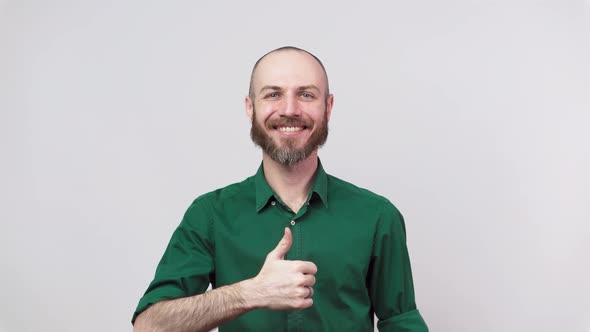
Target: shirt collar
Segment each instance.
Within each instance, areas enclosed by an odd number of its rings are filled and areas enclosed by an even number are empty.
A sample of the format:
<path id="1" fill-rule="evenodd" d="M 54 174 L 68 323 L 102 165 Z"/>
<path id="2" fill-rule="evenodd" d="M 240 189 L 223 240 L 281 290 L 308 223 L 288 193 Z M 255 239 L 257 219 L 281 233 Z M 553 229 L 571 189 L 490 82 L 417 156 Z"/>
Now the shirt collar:
<path id="1" fill-rule="evenodd" d="M 255 173 L 254 179 L 256 191 L 256 211 L 259 212 L 262 208 L 266 206 L 271 197 L 279 198 L 274 193 L 272 189 L 266 180 L 264 175 L 263 164 L 261 163 L 256 174 Z M 326 207 L 328 206 L 328 177 L 322 166 L 321 162 L 318 157 L 318 164 L 314 183 L 311 190 L 312 194 L 309 198 L 311 201 L 314 192 L 317 195 Z"/>

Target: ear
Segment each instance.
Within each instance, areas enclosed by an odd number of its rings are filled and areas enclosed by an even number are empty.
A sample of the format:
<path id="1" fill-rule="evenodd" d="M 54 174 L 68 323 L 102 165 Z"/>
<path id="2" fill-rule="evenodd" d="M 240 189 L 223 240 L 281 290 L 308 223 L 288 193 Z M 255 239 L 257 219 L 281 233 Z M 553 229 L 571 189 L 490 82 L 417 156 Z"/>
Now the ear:
<path id="1" fill-rule="evenodd" d="M 333 94 L 331 94 L 327 97 L 326 106 L 326 116 L 328 121 L 330 120 L 332 108 L 333 108 L 334 101 L 334 97 Z"/>
<path id="2" fill-rule="evenodd" d="M 250 120 L 251 123 L 253 119 L 253 103 L 249 96 L 246 96 L 245 99 L 245 107 L 246 113 Z"/>

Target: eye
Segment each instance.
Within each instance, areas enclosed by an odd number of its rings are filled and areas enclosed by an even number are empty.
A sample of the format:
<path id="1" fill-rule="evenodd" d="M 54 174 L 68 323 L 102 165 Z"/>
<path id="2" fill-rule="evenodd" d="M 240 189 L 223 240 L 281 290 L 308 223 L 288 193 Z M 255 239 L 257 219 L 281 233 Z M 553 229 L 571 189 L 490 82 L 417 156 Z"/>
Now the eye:
<path id="1" fill-rule="evenodd" d="M 280 93 L 278 92 L 271 92 L 264 96 L 265 99 L 275 99 L 279 97 L 280 95 Z"/>
<path id="2" fill-rule="evenodd" d="M 314 97 L 314 95 L 310 93 L 306 92 L 303 92 L 299 95 L 302 97 L 306 99 L 313 99 Z"/>

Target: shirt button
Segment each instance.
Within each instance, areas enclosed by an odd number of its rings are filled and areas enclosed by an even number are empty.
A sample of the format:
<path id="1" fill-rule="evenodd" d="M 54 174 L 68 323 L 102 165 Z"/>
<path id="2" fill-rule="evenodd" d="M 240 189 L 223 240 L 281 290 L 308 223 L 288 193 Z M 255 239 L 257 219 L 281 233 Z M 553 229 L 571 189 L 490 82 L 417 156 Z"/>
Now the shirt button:
<path id="1" fill-rule="evenodd" d="M 294 220 L 291 220 L 290 223 L 293 227 L 296 223 Z"/>
<path id="2" fill-rule="evenodd" d="M 271 201 L 271 205 L 273 206 L 277 204 L 276 203 L 275 201 Z"/>

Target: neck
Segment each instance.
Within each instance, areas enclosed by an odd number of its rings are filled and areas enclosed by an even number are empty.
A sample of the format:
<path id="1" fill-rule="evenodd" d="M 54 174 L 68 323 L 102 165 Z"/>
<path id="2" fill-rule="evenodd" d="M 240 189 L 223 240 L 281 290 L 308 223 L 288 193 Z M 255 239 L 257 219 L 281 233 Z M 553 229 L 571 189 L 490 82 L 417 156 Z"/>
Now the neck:
<path id="1" fill-rule="evenodd" d="M 314 176 L 318 166 L 317 149 L 306 159 L 294 165 L 288 166 L 279 163 L 273 160 L 266 154 L 263 155 L 263 168 L 266 180 L 275 193 L 280 197 L 282 201 L 296 213 L 306 201 L 313 184 Z"/>

